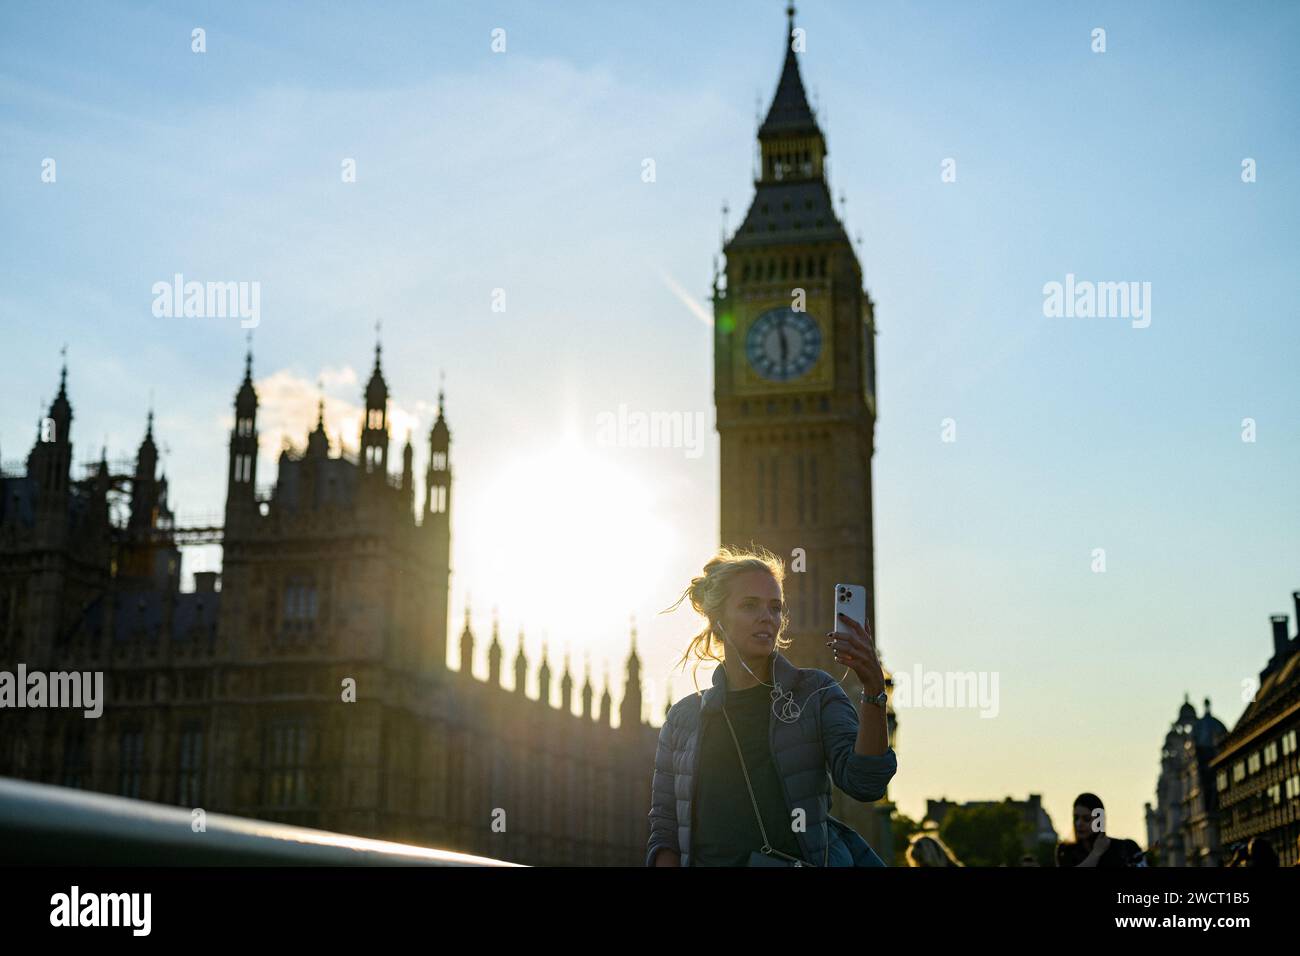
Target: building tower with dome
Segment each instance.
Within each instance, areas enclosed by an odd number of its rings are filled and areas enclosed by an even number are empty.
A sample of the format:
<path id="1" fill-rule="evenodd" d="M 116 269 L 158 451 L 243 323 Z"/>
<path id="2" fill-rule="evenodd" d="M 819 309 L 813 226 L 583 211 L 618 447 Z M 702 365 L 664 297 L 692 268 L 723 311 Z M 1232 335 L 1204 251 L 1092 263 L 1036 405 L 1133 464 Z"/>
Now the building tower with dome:
<path id="1" fill-rule="evenodd" d="M 1221 865 L 1214 780 L 1210 765 L 1228 731 L 1224 724 L 1211 713 L 1209 698 L 1204 700 L 1204 713 L 1199 717 L 1187 695 L 1166 736 L 1161 752 L 1161 764 L 1156 786 L 1156 804 L 1145 803 L 1147 846 L 1161 866 L 1216 866 Z"/>

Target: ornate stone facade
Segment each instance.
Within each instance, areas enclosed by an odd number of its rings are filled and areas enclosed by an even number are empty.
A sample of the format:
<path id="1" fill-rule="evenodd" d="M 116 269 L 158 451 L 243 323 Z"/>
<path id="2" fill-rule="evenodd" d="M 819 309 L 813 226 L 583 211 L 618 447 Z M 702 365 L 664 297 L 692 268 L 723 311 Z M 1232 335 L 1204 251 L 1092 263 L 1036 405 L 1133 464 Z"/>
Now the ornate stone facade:
<path id="1" fill-rule="evenodd" d="M 640 665 L 633 640 L 618 728 L 613 727 L 609 681 L 595 711 L 589 674 L 581 691 L 581 717 L 572 713 L 574 682 L 566 660 L 558 708 L 551 705 L 551 663 L 540 662 L 540 700 L 525 695 L 528 661 L 516 655 L 514 690 L 500 686 L 501 645 L 494 625 L 486 684 L 472 676 L 474 636 L 467 621 L 460 637 L 460 671 L 447 667 L 451 486 L 450 439 L 441 394 L 419 511 L 409 438 L 398 475 L 388 472 L 388 394 L 377 349 L 358 456 L 332 453 L 321 415 L 302 452 L 284 450 L 270 494 L 257 491 L 257 397 L 249 360 L 236 396 L 224 528 L 178 528 L 170 512 L 151 421 L 132 468 L 111 468 L 105 455 L 81 480 L 72 476 L 71 409 L 65 378 L 24 469 L 0 477 L 0 670 L 104 671 L 107 698 L 101 719 L 49 708 L 6 711 L 0 746 L 0 774 L 227 813 L 452 849 L 533 864 L 640 864 L 644 853 L 646 804 L 657 731 L 642 720 Z M 179 591 L 181 542 L 222 540 L 223 572 L 195 574 L 195 592 Z M 112 512 L 129 501 L 129 517 L 118 521 Z"/>

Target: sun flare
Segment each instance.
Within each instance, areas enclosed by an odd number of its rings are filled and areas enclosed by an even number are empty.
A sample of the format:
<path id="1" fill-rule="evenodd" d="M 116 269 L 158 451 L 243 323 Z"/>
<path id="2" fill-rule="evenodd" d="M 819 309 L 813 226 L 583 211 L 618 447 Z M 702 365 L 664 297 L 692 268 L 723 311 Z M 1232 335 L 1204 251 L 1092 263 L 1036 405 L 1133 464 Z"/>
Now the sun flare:
<path id="1" fill-rule="evenodd" d="M 487 492 L 479 497 L 486 511 L 465 517 L 460 588 L 472 591 L 475 618 L 481 617 L 483 598 L 500 609 L 501 618 L 525 628 L 530 646 L 542 629 L 552 638 L 552 662 L 556 640 L 592 648 L 591 640 L 626 637 L 629 612 L 645 597 L 645 583 L 661 575 L 674 538 L 668 517 L 652 486 L 631 469 L 615 463 L 612 454 L 589 450 L 574 436 L 545 448 L 512 453 L 509 466 L 492 475 Z"/>

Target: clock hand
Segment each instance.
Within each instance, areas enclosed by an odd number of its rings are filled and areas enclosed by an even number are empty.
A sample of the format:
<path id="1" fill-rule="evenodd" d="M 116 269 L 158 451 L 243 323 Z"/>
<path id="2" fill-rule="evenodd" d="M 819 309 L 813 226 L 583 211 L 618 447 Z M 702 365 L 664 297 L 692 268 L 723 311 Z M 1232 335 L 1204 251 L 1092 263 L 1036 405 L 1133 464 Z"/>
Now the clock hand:
<path id="1" fill-rule="evenodd" d="M 780 349 L 782 372 L 784 375 L 788 362 L 788 346 L 785 329 L 786 316 L 783 312 L 778 318 L 777 323 L 777 332 Z"/>

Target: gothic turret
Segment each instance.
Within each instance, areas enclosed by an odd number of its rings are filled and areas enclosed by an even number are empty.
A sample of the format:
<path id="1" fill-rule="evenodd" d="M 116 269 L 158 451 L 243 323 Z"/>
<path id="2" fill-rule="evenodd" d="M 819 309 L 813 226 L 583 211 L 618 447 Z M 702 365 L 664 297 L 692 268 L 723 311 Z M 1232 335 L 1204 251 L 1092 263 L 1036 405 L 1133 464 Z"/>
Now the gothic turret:
<path id="1" fill-rule="evenodd" d="M 28 458 L 27 472 L 38 488 L 37 508 L 45 520 L 56 519 L 61 522 L 67 518 L 67 495 L 71 466 L 72 449 L 70 438 L 72 410 L 66 391 L 66 358 L 61 371 L 59 390 L 46 415 L 38 423 L 37 439 Z"/>
<path id="2" fill-rule="evenodd" d="M 136 465 L 132 483 L 129 526 L 135 529 L 150 529 L 156 524 L 159 501 L 159 487 L 157 479 L 158 450 L 152 433 L 153 413 L 152 408 L 148 414 L 146 432 L 137 452 Z"/>
<path id="3" fill-rule="evenodd" d="M 72 409 L 66 391 L 66 385 L 67 367 L 65 358 L 61 369 L 59 390 L 50 407 L 48 418 L 51 434 L 43 437 L 48 440 L 67 444 L 70 440 L 70 428 L 72 417 Z"/>
<path id="4" fill-rule="evenodd" d="M 474 639 L 470 623 L 470 609 L 467 602 L 465 613 L 465 623 L 460 640 L 460 673 L 463 678 L 468 679 L 472 677 L 474 646 Z"/>
<path id="5" fill-rule="evenodd" d="M 544 640 L 542 647 L 542 657 L 539 672 L 539 701 L 544 705 L 549 706 L 550 700 L 551 669 L 547 657 L 547 645 Z"/>
<path id="6" fill-rule="evenodd" d="M 387 407 L 388 389 L 381 370 L 381 346 L 377 341 L 375 349 L 375 359 L 373 371 L 365 391 L 365 418 L 361 434 L 362 467 L 365 474 L 384 478 L 387 473 L 388 433 Z"/>
<path id="7" fill-rule="evenodd" d="M 607 669 L 605 675 L 605 687 L 601 697 L 599 719 L 600 724 L 607 727 L 611 726 L 612 712 L 612 698 L 610 690 L 610 677 Z"/>
<path id="8" fill-rule="evenodd" d="M 421 520 L 421 533 L 427 539 L 424 546 L 432 561 L 436 584 L 431 596 L 434 633 L 431 651 L 435 661 L 445 660 L 446 638 L 448 629 L 449 605 L 448 597 L 451 583 L 450 552 L 450 503 L 451 491 L 450 434 L 444 412 L 444 394 L 441 387 L 438 394 L 438 414 L 429 436 L 429 461 L 426 473 L 426 496 L 424 514 Z"/>
<path id="9" fill-rule="evenodd" d="M 430 432 L 429 441 L 430 456 L 426 476 L 426 490 L 425 523 L 436 529 L 445 529 L 450 509 L 450 495 L 451 473 L 449 459 L 450 433 L 444 416 L 444 392 L 440 389 L 438 395 L 438 416 Z"/>
<path id="10" fill-rule="evenodd" d="M 239 532 L 256 513 L 256 484 L 258 449 L 258 435 L 256 425 L 258 401 L 251 374 L 251 346 L 246 354 L 245 375 L 237 391 L 234 404 L 235 420 L 230 437 L 226 514 L 227 531 Z"/>
<path id="11" fill-rule="evenodd" d="M 498 621 L 494 610 L 492 633 L 492 639 L 488 649 L 489 677 L 488 682 L 491 687 L 500 687 L 502 648 L 499 640 Z"/>
<path id="12" fill-rule="evenodd" d="M 631 627 L 631 648 L 627 661 L 624 695 L 620 708 L 620 727 L 629 729 L 641 727 L 642 697 L 640 662 L 636 649 L 636 628 L 633 620 Z"/>
<path id="13" fill-rule="evenodd" d="M 593 690 L 591 682 L 590 667 L 589 657 L 586 661 L 584 684 L 582 690 L 582 718 L 590 720 L 592 716 L 592 712 Z"/>
<path id="14" fill-rule="evenodd" d="M 518 649 L 514 664 L 514 691 L 522 696 L 526 694 L 527 661 L 524 652 L 524 632 L 520 628 Z"/>
<path id="15" fill-rule="evenodd" d="M 570 659 L 569 654 L 566 650 L 564 665 L 564 669 L 561 681 L 561 709 L 566 714 L 571 714 L 573 683 L 573 679 L 570 670 Z"/>
<path id="16" fill-rule="evenodd" d="M 403 463 L 401 479 L 402 499 L 405 505 L 405 516 L 414 521 L 413 509 L 415 498 L 414 492 L 413 463 L 413 447 L 411 441 L 411 433 L 409 429 L 404 447 L 402 459 Z"/>
<path id="17" fill-rule="evenodd" d="M 306 458 L 316 460 L 328 458 L 329 452 L 329 439 L 325 424 L 325 403 L 323 397 L 318 400 L 318 418 L 315 427 L 308 437 L 306 454 Z"/>

